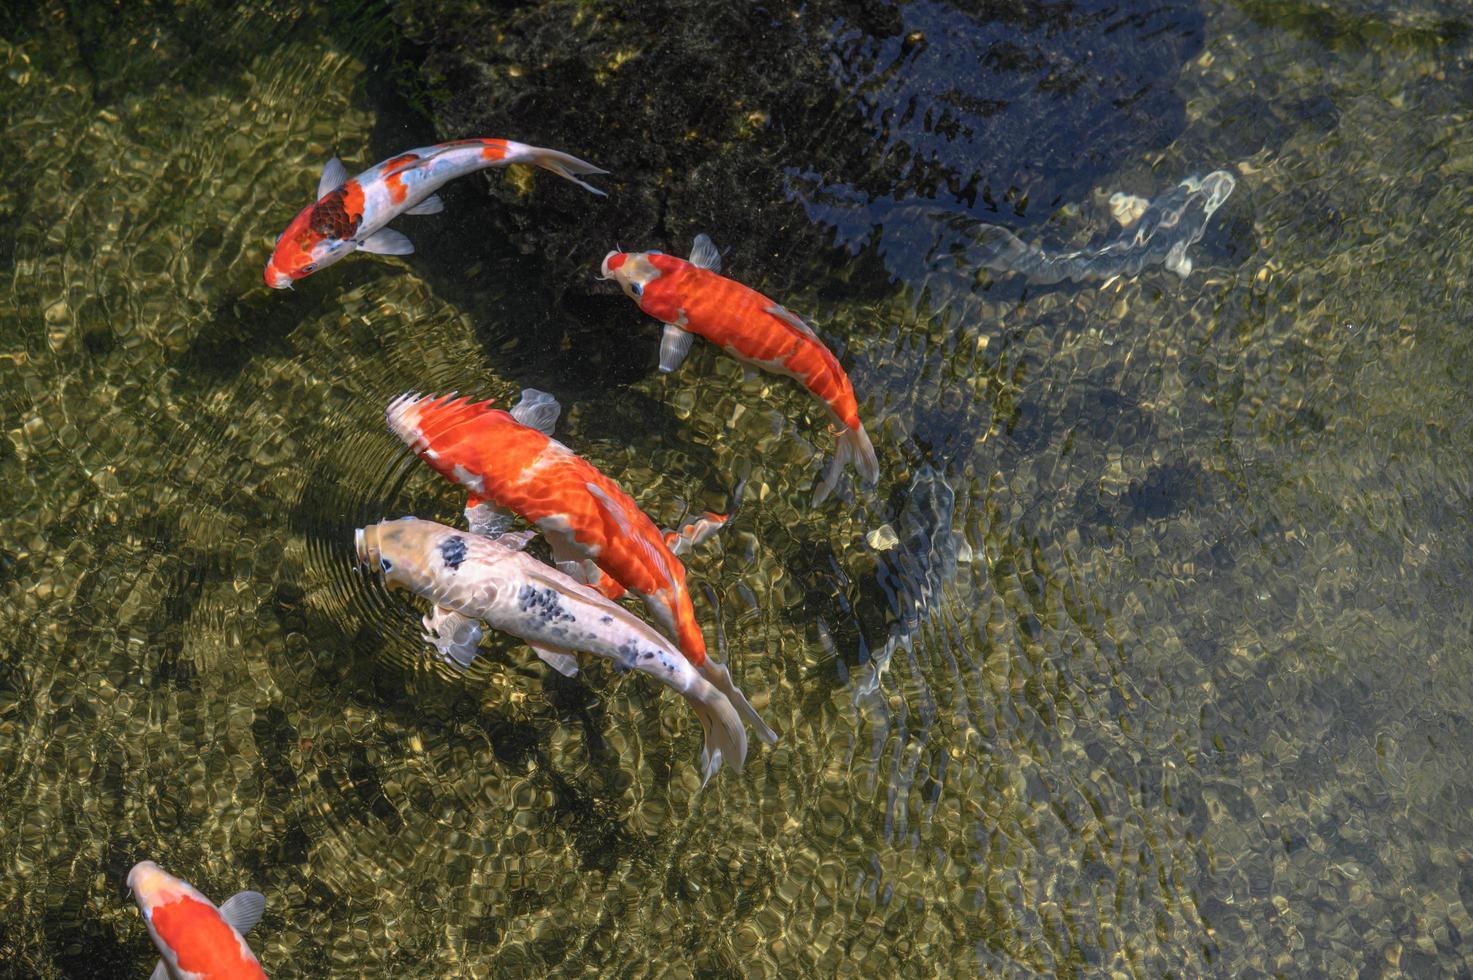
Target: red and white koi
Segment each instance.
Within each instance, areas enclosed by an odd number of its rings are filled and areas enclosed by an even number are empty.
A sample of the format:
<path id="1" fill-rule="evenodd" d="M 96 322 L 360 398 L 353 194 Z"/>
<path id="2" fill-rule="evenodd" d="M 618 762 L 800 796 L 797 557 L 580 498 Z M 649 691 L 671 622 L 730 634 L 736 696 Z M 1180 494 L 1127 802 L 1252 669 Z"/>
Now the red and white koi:
<path id="1" fill-rule="evenodd" d="M 265 897 L 254 891 L 241 891 L 217 907 L 194 887 L 162 870 L 152 861 L 144 860 L 133 867 L 126 880 L 150 934 L 162 957 L 149 980 L 266 980 L 266 975 L 243 937 L 260 919 L 265 909 Z"/>
<path id="2" fill-rule="evenodd" d="M 500 139 L 465 139 L 407 151 L 350 178 L 341 162 L 336 157 L 327 163 L 320 178 L 315 202 L 302 209 L 279 236 L 263 276 L 268 287 L 287 288 L 297 281 L 336 262 L 356 251 L 393 255 L 411 254 L 415 248 L 406 236 L 384 226 L 401 214 L 434 214 L 444 209 L 443 201 L 434 192 L 451 180 L 483 169 L 520 163 L 535 165 L 551 171 L 601 196 L 604 192 L 579 179 L 580 175 L 602 174 L 606 171 L 563 152 Z"/>
<path id="3" fill-rule="evenodd" d="M 655 251 L 636 253 L 609 251 L 601 265 L 601 278 L 614 280 L 643 311 L 665 324 L 660 351 L 660 371 L 673 372 L 687 356 L 694 335 L 703 336 L 746 365 L 796 379 L 825 404 L 834 422 L 840 427 L 835 457 L 816 490 L 813 503 L 820 504 L 833 489 L 845 464 L 852 462 L 868 484 L 876 483 L 880 466 L 872 444 L 859 417 L 856 396 L 846 372 L 806 322 L 771 299 L 742 284 L 720 275 L 720 255 L 710 238 L 703 234 L 696 236 L 689 261 Z"/>
<path id="4" fill-rule="evenodd" d="M 550 436 L 560 408 L 551 396 L 528 388 L 511 414 L 465 398 L 401 395 L 385 410 L 388 427 L 435 470 L 470 493 L 465 512 L 473 530 L 495 536 L 517 515 L 535 526 L 548 541 L 556 567 L 615 600 L 626 590 L 635 593 L 701 676 L 727 696 L 741 717 L 768 743 L 777 737 L 734 683 L 727 667 L 710 657 L 687 587 L 685 569 L 667 541 L 682 549 L 707 538 L 725 522 L 720 515 L 708 515 L 690 526 L 688 536 L 662 534 L 632 499 L 614 481 Z M 569 674 L 568 663 L 544 657 L 553 667 Z M 456 660 L 468 653 L 462 641 L 452 653 Z M 441 622 L 432 616 L 425 624 L 435 634 Z"/>
<path id="5" fill-rule="evenodd" d="M 478 620 L 524 640 L 545 660 L 576 662 L 575 654 L 586 653 L 612 660 L 619 668 L 642 671 L 682 694 L 698 715 L 705 734 L 701 759 L 704 784 L 726 760 L 740 773 L 746 754 L 746 732 L 729 698 L 706 680 L 672 643 L 631 612 L 569 576 L 521 551 L 526 536 L 482 537 L 429 521 L 406 518 L 359 529 L 354 537 L 359 561 L 381 572 L 387 585 L 405 588 L 458 615 Z"/>

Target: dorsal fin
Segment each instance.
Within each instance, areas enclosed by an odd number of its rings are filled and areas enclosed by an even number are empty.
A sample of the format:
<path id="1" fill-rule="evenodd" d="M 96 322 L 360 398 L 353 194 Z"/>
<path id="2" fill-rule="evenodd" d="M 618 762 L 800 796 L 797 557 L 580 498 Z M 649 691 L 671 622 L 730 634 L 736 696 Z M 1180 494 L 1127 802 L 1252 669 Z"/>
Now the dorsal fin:
<path id="1" fill-rule="evenodd" d="M 791 326 L 808 339 L 821 343 L 816 334 L 808 324 L 795 314 L 778 304 L 774 304 L 764 310 Z"/>
<path id="2" fill-rule="evenodd" d="M 586 482 L 585 486 L 599 504 L 602 510 L 609 515 L 626 539 L 633 543 L 649 563 L 652 568 L 657 570 L 667 579 L 674 578 L 669 564 L 665 557 L 659 553 L 645 536 L 637 534 L 629 517 L 624 511 L 623 507 L 604 490 L 591 482 Z"/>
<path id="3" fill-rule="evenodd" d="M 342 186 L 348 180 L 348 175 L 344 166 L 338 158 L 334 157 L 325 164 L 319 180 L 317 191 L 317 200 Z"/>

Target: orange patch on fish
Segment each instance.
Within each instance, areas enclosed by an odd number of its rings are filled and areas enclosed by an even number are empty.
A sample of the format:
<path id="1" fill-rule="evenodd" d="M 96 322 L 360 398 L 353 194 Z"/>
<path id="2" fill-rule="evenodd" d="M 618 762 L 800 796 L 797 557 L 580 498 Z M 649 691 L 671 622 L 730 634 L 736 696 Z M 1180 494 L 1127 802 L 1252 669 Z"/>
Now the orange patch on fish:
<path id="1" fill-rule="evenodd" d="M 154 906 L 149 917 L 156 932 L 167 942 L 177 958 L 180 970 L 212 978 L 247 978 L 265 980 L 265 975 L 254 958 L 245 953 L 234 931 L 221 917 L 217 910 L 187 895 L 180 895 L 176 900 Z"/>
<path id="2" fill-rule="evenodd" d="M 409 164 L 415 163 L 421 158 L 415 153 L 405 153 L 390 159 L 382 165 L 384 174 L 383 180 L 393 203 L 398 204 L 403 202 L 407 198 L 409 187 L 403 182 L 403 172 Z"/>

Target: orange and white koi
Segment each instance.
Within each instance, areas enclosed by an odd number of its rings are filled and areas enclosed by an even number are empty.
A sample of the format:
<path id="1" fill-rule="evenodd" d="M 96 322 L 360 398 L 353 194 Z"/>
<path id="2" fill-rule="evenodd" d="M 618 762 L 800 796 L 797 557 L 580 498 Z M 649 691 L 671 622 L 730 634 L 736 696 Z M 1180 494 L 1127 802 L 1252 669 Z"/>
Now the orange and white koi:
<path id="1" fill-rule="evenodd" d="M 336 157 L 327 163 L 319 181 L 316 200 L 299 212 L 279 236 L 264 273 L 266 285 L 279 289 L 335 263 L 355 251 L 394 255 L 410 254 L 415 250 L 407 237 L 384 226 L 401 214 L 434 214 L 444 209 L 443 201 L 434 192 L 448 181 L 483 169 L 520 163 L 535 165 L 551 171 L 601 196 L 604 192 L 579 179 L 580 175 L 602 174 L 606 171 L 563 152 L 500 139 L 465 139 L 407 151 L 350 178 L 341 162 Z"/>
<path id="2" fill-rule="evenodd" d="M 133 866 L 126 880 L 150 934 L 162 957 L 149 980 L 266 980 L 266 975 L 243 937 L 262 917 L 266 898 L 256 891 L 241 891 L 217 907 L 194 887 L 159 868 L 153 861 L 144 860 Z"/>
<path id="3" fill-rule="evenodd" d="M 726 760 L 740 773 L 746 755 L 746 733 L 730 699 L 705 679 L 672 643 L 631 612 L 569 576 L 521 551 L 526 536 L 512 535 L 490 538 L 464 532 L 434 522 L 405 518 L 358 529 L 354 538 L 359 562 L 383 573 L 387 585 L 405 588 L 458 615 L 477 620 L 525 640 L 545 661 L 576 663 L 575 654 L 586 653 L 609 659 L 619 668 L 644 672 L 683 695 L 698 715 L 705 735 L 701 759 L 704 784 Z"/>
<path id="4" fill-rule="evenodd" d="M 708 236 L 697 235 L 688 261 L 656 251 L 636 253 L 609 251 L 601 264 L 601 278 L 612 279 L 648 314 L 665 324 L 660 351 L 660 371 L 673 372 L 687 355 L 694 335 L 701 335 L 747 366 L 795 378 L 824 403 L 840 430 L 835 457 L 816 490 L 812 503 L 820 505 L 833 489 L 845 464 L 852 462 L 868 484 L 877 483 L 880 463 L 859 416 L 856 397 L 847 373 L 806 322 L 771 299 L 742 284 L 720 275 L 721 256 Z"/>
<path id="5" fill-rule="evenodd" d="M 727 696 L 739 714 L 765 742 L 776 742 L 776 735 L 734 683 L 727 667 L 710 657 L 687 587 L 685 569 L 662 534 L 632 499 L 616 483 L 550 435 L 560 408 L 551 396 L 528 388 L 511 414 L 465 398 L 401 395 L 385 410 L 388 427 L 435 470 L 470 493 L 465 512 L 474 532 L 493 535 L 501 533 L 514 514 L 534 525 L 548 541 L 556 567 L 613 599 L 627 590 L 641 597 L 653 616 L 700 675 Z M 677 534 L 669 540 L 697 543 L 725 523 L 716 514 L 693 523 L 688 539 Z M 543 657 L 558 670 L 568 666 Z M 434 619 L 425 623 L 434 632 Z"/>

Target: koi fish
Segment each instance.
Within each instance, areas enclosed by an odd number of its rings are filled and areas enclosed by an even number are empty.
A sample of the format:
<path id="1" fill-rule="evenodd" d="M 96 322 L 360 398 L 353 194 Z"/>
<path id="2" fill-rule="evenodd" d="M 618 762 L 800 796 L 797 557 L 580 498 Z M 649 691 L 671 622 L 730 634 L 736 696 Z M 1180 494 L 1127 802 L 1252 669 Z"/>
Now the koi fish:
<path id="1" fill-rule="evenodd" d="M 482 169 L 520 163 L 531 164 L 547 169 L 599 195 L 605 194 L 578 177 L 607 173 L 603 170 L 566 153 L 502 139 L 466 139 L 415 149 L 391 158 L 351 178 L 338 158 L 331 159 L 325 166 L 318 185 L 316 201 L 301 210 L 280 235 L 263 274 L 266 285 L 281 289 L 358 251 L 390 255 L 410 255 L 415 249 L 407 237 L 384 226 L 401 214 L 434 214 L 443 210 L 443 200 L 433 192 L 449 181 Z"/>
<path id="2" fill-rule="evenodd" d="M 726 760 L 740 773 L 746 754 L 746 732 L 729 698 L 706 680 L 672 644 L 637 616 L 581 583 L 519 550 L 526 537 L 506 543 L 511 536 L 488 538 L 410 517 L 356 530 L 355 545 L 359 561 L 382 572 L 387 585 L 406 589 L 442 607 L 522 639 L 544 659 L 576 661 L 575 654 L 584 653 L 610 659 L 618 668 L 645 672 L 681 694 L 696 712 L 705 733 L 701 759 L 704 785 Z"/>
<path id="3" fill-rule="evenodd" d="M 265 897 L 256 891 L 241 891 L 217 907 L 193 886 L 160 869 L 153 861 L 144 860 L 133 866 L 126 880 L 150 934 L 162 957 L 149 980 L 266 980 L 266 975 L 243 937 L 260 919 L 265 909 Z"/>
<path id="4" fill-rule="evenodd" d="M 550 395 L 527 388 L 511 413 L 490 408 L 490 402 L 406 393 L 392 401 L 386 411 L 387 426 L 438 473 L 470 492 L 465 511 L 474 532 L 500 534 L 515 514 L 535 526 L 548 542 L 557 568 L 615 600 L 627 590 L 641 597 L 654 617 L 701 676 L 722 692 L 763 741 L 773 743 L 777 737 L 734 683 L 727 667 L 710 657 L 686 585 L 685 569 L 666 540 L 684 548 L 707 538 L 724 523 L 714 514 L 692 524 L 684 546 L 680 532 L 667 539 L 617 483 L 550 436 L 560 408 Z M 549 663 L 566 673 L 567 664 Z"/>
<path id="5" fill-rule="evenodd" d="M 860 419 L 853 387 L 837 360 L 805 321 L 769 298 L 740 283 L 720 275 L 721 257 L 708 235 L 697 235 L 688 261 L 654 251 L 638 253 L 608 252 L 601 265 L 601 279 L 614 279 L 641 310 L 665 324 L 660 349 L 660 371 L 673 372 L 687 356 L 694 336 L 698 333 L 747 366 L 794 378 L 823 402 L 840 430 L 835 458 L 815 491 L 813 505 L 820 505 L 834 487 L 846 463 L 852 463 L 869 485 L 878 481 L 879 464 L 871 442 Z"/>

